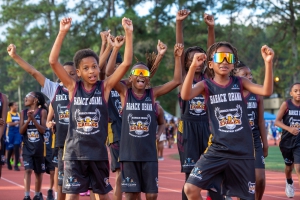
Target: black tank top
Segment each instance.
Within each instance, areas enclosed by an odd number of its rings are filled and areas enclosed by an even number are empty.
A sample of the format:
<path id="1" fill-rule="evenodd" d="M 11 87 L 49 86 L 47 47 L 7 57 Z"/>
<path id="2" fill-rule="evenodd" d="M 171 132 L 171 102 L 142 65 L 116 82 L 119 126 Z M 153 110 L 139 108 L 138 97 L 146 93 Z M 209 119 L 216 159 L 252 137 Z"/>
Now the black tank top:
<path id="1" fill-rule="evenodd" d="M 299 129 L 300 129 L 300 107 L 294 105 L 291 99 L 290 99 L 286 101 L 287 107 L 287 109 L 282 119 L 283 123 L 287 126 L 291 127 L 295 127 Z M 296 135 L 291 134 L 291 133 L 286 130 L 283 129 L 280 143 L 280 147 L 289 148 L 293 148 L 297 146 L 300 146 L 300 134 Z"/>
<path id="2" fill-rule="evenodd" d="M 247 93 L 249 94 L 245 97 L 247 104 L 247 109 L 248 113 L 249 123 L 251 127 L 252 131 L 257 131 L 259 130 L 258 125 L 258 107 L 259 99 L 257 95 L 252 93 Z"/>
<path id="3" fill-rule="evenodd" d="M 96 161 L 103 160 L 108 160 L 108 156 L 106 147 L 105 143 L 107 138 L 108 132 L 108 113 L 107 104 L 105 100 L 103 95 L 104 91 L 102 81 L 98 81 L 90 91 L 86 91 L 81 80 L 76 85 L 74 92 L 74 96 L 70 102 L 70 123 L 64 149 L 64 160 L 92 160 Z"/>
<path id="4" fill-rule="evenodd" d="M 69 102 L 69 94 L 68 92 L 62 85 L 58 86 L 55 94 L 53 99 L 51 103 L 54 111 L 54 114 L 55 118 L 54 118 L 56 125 L 56 131 L 55 146 L 58 147 L 63 147 L 65 142 L 66 136 L 68 131 L 69 119 L 69 110 L 68 106 Z"/>
<path id="5" fill-rule="evenodd" d="M 201 95 L 199 95 L 188 101 L 182 100 L 179 92 L 179 101 L 181 109 L 181 119 L 191 121 L 208 120 L 207 114 L 206 111 L 206 106 L 204 97 Z M 192 88 L 198 82 L 194 80 L 193 81 Z M 200 81 L 204 79 L 202 76 Z"/>
<path id="6" fill-rule="evenodd" d="M 122 110 L 122 106 L 119 94 L 116 90 L 112 89 L 109 97 L 108 104 L 109 110 L 108 108 L 109 117 L 112 123 L 111 126 L 113 134 L 113 142 L 116 142 L 120 140 L 121 131 L 122 121 L 121 114 Z"/>
<path id="7" fill-rule="evenodd" d="M 207 79 L 205 80 L 206 86 L 205 91 L 207 95 L 206 102 L 209 118 L 210 127 L 212 135 L 211 144 L 206 151 L 211 155 L 218 157 L 222 157 L 238 159 L 254 159 L 253 140 L 252 133 L 247 114 L 247 105 L 242 93 L 242 86 L 239 77 L 231 77 L 229 83 L 225 86 L 220 86 L 212 80 Z"/>
<path id="8" fill-rule="evenodd" d="M 24 155 L 37 156 L 44 156 L 44 138 L 43 134 L 40 133 L 32 121 L 28 124 L 27 129 L 25 134 L 23 134 L 23 141 L 24 145 L 23 146 L 23 153 Z M 34 117 L 39 124 L 41 124 L 41 118 L 42 120 L 41 113 L 42 109 L 40 108 L 36 110 L 34 114 Z M 27 115 L 28 109 L 22 111 L 23 113 L 24 124 L 28 120 L 28 116 Z"/>
<path id="9" fill-rule="evenodd" d="M 126 97 L 125 105 L 123 109 L 122 116 L 122 129 L 120 145 L 120 161 L 157 161 L 156 144 L 157 115 L 157 113 L 152 93 L 152 89 L 146 89 L 144 95 L 140 98 L 134 95 L 132 89 L 128 89 Z"/>

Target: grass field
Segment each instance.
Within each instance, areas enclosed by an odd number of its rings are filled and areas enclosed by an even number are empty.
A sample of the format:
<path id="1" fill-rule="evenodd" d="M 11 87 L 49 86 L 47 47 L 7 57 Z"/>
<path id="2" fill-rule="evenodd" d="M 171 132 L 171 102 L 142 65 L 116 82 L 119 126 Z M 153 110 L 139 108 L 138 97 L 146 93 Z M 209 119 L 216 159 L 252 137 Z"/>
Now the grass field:
<path id="1" fill-rule="evenodd" d="M 280 150 L 278 146 L 270 146 L 269 149 L 268 156 L 269 157 L 265 158 L 265 164 L 266 170 L 276 171 L 280 172 L 284 172 L 284 168 L 285 166 Z M 170 155 L 172 159 L 179 160 L 179 155 L 177 154 L 172 154 L 174 155 Z"/>

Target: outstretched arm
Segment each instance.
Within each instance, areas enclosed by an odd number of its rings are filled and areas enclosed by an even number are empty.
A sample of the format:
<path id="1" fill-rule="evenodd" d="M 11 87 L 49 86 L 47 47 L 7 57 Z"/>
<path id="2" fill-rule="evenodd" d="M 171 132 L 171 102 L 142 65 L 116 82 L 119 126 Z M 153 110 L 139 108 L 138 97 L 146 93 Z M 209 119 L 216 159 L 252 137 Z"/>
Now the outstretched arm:
<path id="1" fill-rule="evenodd" d="M 100 80 L 104 80 L 106 76 L 105 72 L 106 70 L 106 64 L 105 66 L 107 58 L 101 58 L 103 55 L 106 48 L 107 40 L 108 35 L 109 37 L 110 30 L 107 31 L 104 31 L 100 33 L 102 42 L 101 45 L 99 56 L 99 66 L 100 72 L 99 76 Z"/>
<path id="2" fill-rule="evenodd" d="M 269 147 L 267 137 L 267 132 L 265 126 L 265 122 L 263 114 L 264 114 L 263 98 L 260 96 L 259 96 L 258 113 L 258 126 L 260 133 L 261 138 L 263 145 L 263 156 L 266 158 L 268 155 L 268 149 Z"/>
<path id="3" fill-rule="evenodd" d="M 109 58 L 109 60 L 106 67 L 106 76 L 108 77 L 112 74 L 113 74 L 115 70 L 116 62 L 117 55 L 120 49 L 124 43 L 125 41 L 125 37 L 123 36 L 117 36 L 115 39 L 113 46 L 114 46 L 113 50 Z"/>
<path id="4" fill-rule="evenodd" d="M 195 72 L 198 65 L 199 67 L 206 59 L 206 55 L 203 53 L 195 53 L 194 56 L 192 63 L 186 76 L 182 86 L 181 93 L 181 98 L 184 100 L 189 100 L 201 94 L 204 96 L 205 96 L 204 91 L 205 86 L 203 81 L 198 82 L 193 88 L 192 85 Z"/>
<path id="5" fill-rule="evenodd" d="M 163 57 L 167 50 L 167 46 L 159 40 L 158 39 L 157 49 L 158 53 L 154 62 L 151 69 L 150 80 L 153 77 L 156 72 L 161 61 Z"/>
<path id="6" fill-rule="evenodd" d="M 186 10 L 181 10 L 177 12 L 176 19 L 176 43 L 179 43 L 184 45 L 183 30 L 183 20 L 187 18 L 187 17 L 190 13 L 190 11 Z M 181 65 L 183 69 L 182 72 L 182 77 L 185 77 L 186 73 L 185 69 L 184 68 L 184 56 L 182 56 L 181 59 Z"/>
<path id="7" fill-rule="evenodd" d="M 185 47 L 181 44 L 175 44 L 174 49 L 175 63 L 175 67 L 173 80 L 170 81 L 163 85 L 159 86 L 153 88 L 153 91 L 154 99 L 167 93 L 174 89 L 182 83 L 182 78 L 181 69 L 182 71 L 181 64 L 181 58 L 184 48 Z"/>
<path id="8" fill-rule="evenodd" d="M 214 23 L 214 19 L 212 15 L 204 14 L 204 20 L 208 27 L 208 33 L 207 48 L 208 48 L 213 44 L 215 43 L 215 38 Z"/>
<path id="9" fill-rule="evenodd" d="M 124 27 L 125 33 L 125 40 L 126 38 L 125 45 L 124 59 L 123 61 L 111 76 L 108 77 L 104 82 L 104 95 L 106 100 L 108 100 L 109 94 L 112 88 L 116 86 L 117 83 L 119 83 L 122 78 L 125 74 L 126 72 L 129 68 L 132 62 L 133 52 L 132 35 L 133 29 L 133 25 L 131 20 L 124 17 L 122 20 L 122 26 Z M 126 96 L 127 87 L 118 87 L 120 88 L 115 88 L 121 96 L 122 95 Z"/>
<path id="10" fill-rule="evenodd" d="M 242 83 L 244 88 L 250 92 L 251 92 L 258 95 L 264 96 L 268 96 L 272 94 L 273 92 L 273 69 L 272 71 L 273 63 L 274 51 L 270 48 L 268 46 L 264 45 L 261 49 L 261 53 L 264 60 L 265 66 L 265 73 L 264 84 L 262 85 L 255 84 L 251 82 L 251 81 L 247 79 L 242 77 Z"/>
<path id="11" fill-rule="evenodd" d="M 49 58 L 49 62 L 54 72 L 61 81 L 65 87 L 69 90 L 69 97 L 72 97 L 72 94 L 76 84 L 76 81 L 70 77 L 61 64 L 58 60 L 61 47 L 65 37 L 71 26 L 71 23 L 72 19 L 70 18 L 65 18 L 60 21 L 60 29 L 58 34 L 51 51 Z"/>
<path id="12" fill-rule="evenodd" d="M 101 55 L 99 57 L 99 67 L 101 71 L 105 66 L 107 62 L 107 60 L 109 56 L 111 51 L 112 51 L 114 42 L 115 41 L 115 37 L 109 34 L 108 34 L 106 38 L 106 43 L 107 45 L 105 49 Z"/>
<path id="13" fill-rule="evenodd" d="M 42 87 L 44 87 L 45 80 L 45 76 L 43 75 L 31 65 L 24 60 L 16 53 L 16 46 L 14 44 L 11 44 L 7 47 L 7 51 L 10 57 L 21 67 L 28 73 L 35 78 Z"/>

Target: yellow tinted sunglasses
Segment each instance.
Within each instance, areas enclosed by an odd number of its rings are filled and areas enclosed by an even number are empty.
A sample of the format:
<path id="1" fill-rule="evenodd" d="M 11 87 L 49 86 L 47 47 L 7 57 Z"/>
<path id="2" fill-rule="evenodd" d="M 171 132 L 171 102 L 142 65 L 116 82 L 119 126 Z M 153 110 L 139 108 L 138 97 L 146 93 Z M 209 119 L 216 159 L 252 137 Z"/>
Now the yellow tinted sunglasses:
<path id="1" fill-rule="evenodd" d="M 151 76 L 150 75 L 150 71 L 145 69 L 135 69 L 131 71 L 131 75 L 140 76 L 141 75 L 147 77 Z"/>

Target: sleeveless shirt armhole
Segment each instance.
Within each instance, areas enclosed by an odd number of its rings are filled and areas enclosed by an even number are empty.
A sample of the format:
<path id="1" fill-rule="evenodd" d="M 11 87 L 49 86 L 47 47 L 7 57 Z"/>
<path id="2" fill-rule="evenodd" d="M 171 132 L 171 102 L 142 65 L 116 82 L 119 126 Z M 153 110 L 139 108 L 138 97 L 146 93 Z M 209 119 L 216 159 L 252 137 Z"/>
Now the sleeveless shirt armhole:
<path id="1" fill-rule="evenodd" d="M 205 97 L 204 99 L 206 106 L 208 101 L 209 96 L 208 85 L 207 84 L 207 80 L 204 80 L 204 83 Z"/>
<path id="2" fill-rule="evenodd" d="M 60 87 L 63 87 L 59 85 L 58 87 L 57 87 L 52 100 L 51 99 L 51 103 L 53 103 L 55 99 L 55 95 L 56 96 L 58 92 Z"/>
<path id="3" fill-rule="evenodd" d="M 155 106 L 155 102 L 153 94 L 153 90 L 154 89 L 150 88 L 150 92 L 152 101 L 152 105 Z"/>
<path id="4" fill-rule="evenodd" d="M 69 104 L 68 102 L 67 108 L 71 108 L 70 107 L 74 100 L 74 97 L 77 91 L 80 81 L 77 81 L 75 87 L 73 91 L 73 95 L 72 96 L 70 100 L 69 98 Z M 69 97 L 70 99 L 70 96 Z"/>
<path id="5" fill-rule="evenodd" d="M 157 118 L 158 118 L 158 117 L 160 113 L 159 114 L 158 104 L 156 103 L 154 104 L 155 114 Z"/>
<path id="6" fill-rule="evenodd" d="M 127 89 L 125 98 L 124 105 L 122 105 L 122 113 L 126 105 L 128 98 L 128 93 L 130 89 L 131 88 Z M 122 101 L 121 103 L 123 104 Z"/>
<path id="7" fill-rule="evenodd" d="M 247 104 L 247 101 L 243 94 L 243 92 L 244 88 L 243 90 L 242 78 L 240 77 L 234 77 L 238 79 L 240 86 L 240 92 L 244 102 L 245 103 Z M 248 90 L 249 94 L 250 96 L 250 93 Z"/>
<path id="8" fill-rule="evenodd" d="M 102 98 L 104 103 L 105 103 L 106 106 L 108 106 L 108 104 L 104 96 L 104 86 L 103 81 L 100 81 L 101 87 L 100 89 Z M 109 99 L 109 96 L 108 97 Z"/>

